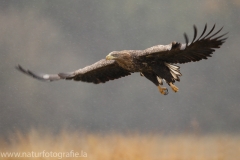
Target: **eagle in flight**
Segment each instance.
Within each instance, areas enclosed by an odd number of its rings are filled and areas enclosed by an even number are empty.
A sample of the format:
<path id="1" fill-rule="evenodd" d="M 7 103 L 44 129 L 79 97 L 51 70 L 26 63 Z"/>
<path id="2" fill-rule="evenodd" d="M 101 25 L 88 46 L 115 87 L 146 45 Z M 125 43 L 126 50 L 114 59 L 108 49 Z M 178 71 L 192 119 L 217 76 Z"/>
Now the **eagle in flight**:
<path id="1" fill-rule="evenodd" d="M 207 26 L 206 24 L 201 35 L 197 39 L 197 29 L 195 25 L 193 26 L 194 32 L 193 40 L 189 43 L 188 37 L 184 32 L 185 44 L 180 43 L 175 41 L 167 45 L 158 45 L 148 48 L 144 50 L 130 50 L 114 51 L 109 53 L 106 58 L 99 61 L 93 64 L 77 70 L 72 72 L 63 73 L 55 74 L 39 74 L 25 69 L 19 65 L 15 67 L 21 72 L 34 78 L 45 81 L 54 81 L 62 79 L 86 82 L 97 84 L 106 82 L 112 80 L 127 76 L 135 72 L 140 72 L 140 75 L 145 77 L 152 82 L 158 87 L 160 93 L 164 95 L 168 95 L 168 89 L 162 86 L 163 84 L 163 80 L 171 87 L 174 92 L 178 92 L 178 88 L 174 85 L 175 81 L 180 81 L 179 75 L 181 77 L 180 67 L 174 64 L 179 63 L 195 62 L 212 56 L 210 55 L 224 43 L 227 38 L 223 37 L 228 33 L 218 35 L 221 31 L 223 27 L 217 31 L 213 32 L 215 28 L 215 24 L 206 34 Z"/>

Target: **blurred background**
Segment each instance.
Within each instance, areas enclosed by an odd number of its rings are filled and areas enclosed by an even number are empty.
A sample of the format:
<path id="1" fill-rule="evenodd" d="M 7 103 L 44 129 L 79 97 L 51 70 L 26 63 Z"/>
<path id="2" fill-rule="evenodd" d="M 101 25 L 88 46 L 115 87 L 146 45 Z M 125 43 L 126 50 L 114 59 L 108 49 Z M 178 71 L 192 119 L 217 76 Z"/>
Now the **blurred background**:
<path id="1" fill-rule="evenodd" d="M 105 0 L 24 0 L 0 0 L 0 71 L 1 75 L 0 82 L 0 135 L 4 136 L 17 130 L 24 132 L 32 128 L 43 128 L 52 132 L 57 132 L 63 129 L 103 133 L 104 132 L 116 132 L 121 133 L 134 131 L 142 133 L 148 132 L 171 133 L 175 134 L 192 132 L 207 133 L 238 133 L 240 129 L 240 87 L 239 82 L 240 76 L 239 72 L 240 66 L 239 46 L 240 38 L 240 0 L 204 0 L 200 1 L 184 0 L 180 1 L 136 0 L 109 1 Z M 160 44 L 168 44 L 174 41 L 184 42 L 183 32 L 187 33 L 189 38 L 193 38 L 193 24 L 197 26 L 200 33 L 207 22 L 210 29 L 216 22 L 216 30 L 224 26 L 222 33 L 229 32 L 227 41 L 214 53 L 212 58 L 198 62 L 180 65 L 182 74 L 181 81 L 176 83 L 180 90 L 174 94 L 170 88 L 169 93 L 166 97 L 161 95 L 156 87 L 149 81 L 136 73 L 126 77 L 99 85 L 70 81 L 48 82 L 41 82 L 24 75 L 13 68 L 19 63 L 24 67 L 40 73 L 56 73 L 76 70 L 91 64 L 103 58 L 110 52 L 115 50 L 136 49 L 143 49 Z"/>

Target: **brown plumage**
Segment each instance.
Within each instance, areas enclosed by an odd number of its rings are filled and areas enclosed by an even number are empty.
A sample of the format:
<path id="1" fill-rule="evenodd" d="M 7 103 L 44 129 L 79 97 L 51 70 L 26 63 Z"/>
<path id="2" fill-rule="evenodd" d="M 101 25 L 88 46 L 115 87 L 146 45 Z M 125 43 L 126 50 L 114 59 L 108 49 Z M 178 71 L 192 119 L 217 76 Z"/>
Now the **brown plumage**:
<path id="1" fill-rule="evenodd" d="M 63 79 L 71 80 L 94 83 L 97 84 L 127 76 L 135 72 L 140 72 L 140 75 L 145 77 L 154 83 L 162 94 L 166 95 L 168 92 L 167 88 L 163 87 L 162 88 L 163 80 L 171 87 L 174 92 L 178 92 L 178 88 L 174 85 L 173 85 L 175 81 L 180 81 L 179 76 L 181 76 L 180 67 L 172 64 L 179 63 L 183 63 L 199 61 L 211 57 L 211 54 L 224 43 L 227 38 L 224 37 L 227 33 L 217 36 L 222 29 L 222 28 L 217 31 L 213 33 L 215 26 L 215 24 L 212 29 L 206 34 L 207 26 L 206 24 L 201 35 L 197 39 L 197 29 L 194 24 L 194 35 L 193 40 L 189 44 L 189 40 L 186 34 L 184 34 L 186 44 L 182 44 L 178 42 L 173 42 L 168 45 L 159 45 L 148 48 L 144 50 L 132 50 L 114 51 L 108 54 L 105 59 L 103 59 L 91 65 L 75 71 L 67 73 L 51 74 L 41 74 L 35 73 L 29 70 L 26 70 L 19 65 L 16 68 L 21 72 L 40 80 L 47 81 L 53 81 Z"/>

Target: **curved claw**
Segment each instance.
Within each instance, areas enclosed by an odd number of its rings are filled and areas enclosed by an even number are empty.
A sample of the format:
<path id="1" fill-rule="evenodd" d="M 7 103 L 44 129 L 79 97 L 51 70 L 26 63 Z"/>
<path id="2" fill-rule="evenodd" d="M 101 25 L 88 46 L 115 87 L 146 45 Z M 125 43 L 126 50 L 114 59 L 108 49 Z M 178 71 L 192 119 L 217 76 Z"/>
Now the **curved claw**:
<path id="1" fill-rule="evenodd" d="M 168 89 L 166 88 L 164 88 L 164 95 L 168 95 Z"/>
<path id="2" fill-rule="evenodd" d="M 168 89 L 165 87 L 161 87 L 159 84 L 158 88 L 160 93 L 164 95 L 167 95 L 168 93 Z"/>

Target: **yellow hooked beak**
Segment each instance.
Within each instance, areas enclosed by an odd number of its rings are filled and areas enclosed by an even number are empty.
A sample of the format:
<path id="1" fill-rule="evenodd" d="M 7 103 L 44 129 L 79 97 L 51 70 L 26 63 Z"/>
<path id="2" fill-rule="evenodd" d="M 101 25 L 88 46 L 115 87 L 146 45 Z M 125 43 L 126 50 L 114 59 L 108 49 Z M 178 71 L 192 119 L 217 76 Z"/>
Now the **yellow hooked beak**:
<path id="1" fill-rule="evenodd" d="M 112 60 L 116 59 L 116 58 L 110 55 L 107 55 L 106 58 L 106 60 Z"/>

